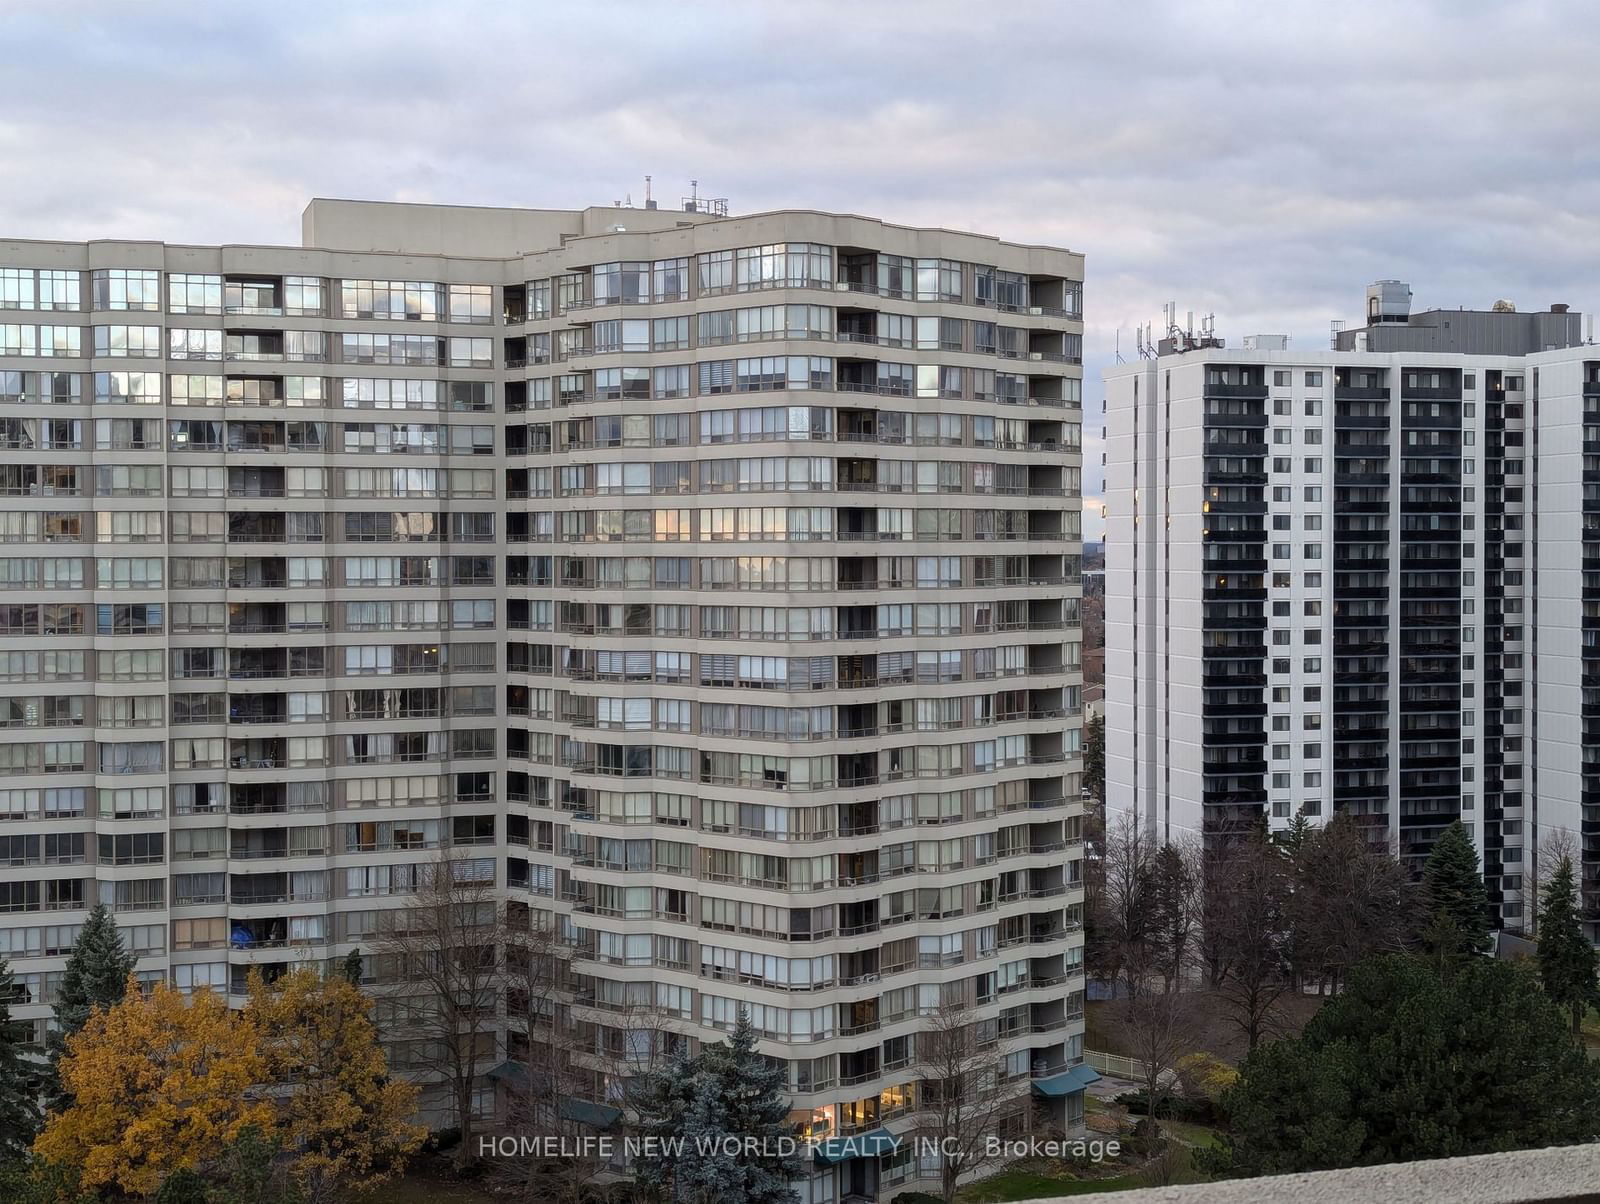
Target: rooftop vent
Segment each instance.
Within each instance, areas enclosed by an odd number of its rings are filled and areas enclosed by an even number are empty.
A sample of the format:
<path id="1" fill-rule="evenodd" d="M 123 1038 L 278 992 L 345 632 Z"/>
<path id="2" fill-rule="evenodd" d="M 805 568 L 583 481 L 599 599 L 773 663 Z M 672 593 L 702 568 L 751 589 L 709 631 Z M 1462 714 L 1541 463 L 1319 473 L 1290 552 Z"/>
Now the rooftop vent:
<path id="1" fill-rule="evenodd" d="M 1243 336 L 1242 349 L 1248 351 L 1284 351 L 1289 349 L 1289 336 L 1285 334 L 1256 334 Z"/>
<path id="2" fill-rule="evenodd" d="M 1369 285 L 1367 289 L 1367 317 L 1369 324 L 1394 323 L 1406 323 L 1409 319 L 1409 313 L 1412 294 L 1408 284 L 1394 280 L 1382 280 Z"/>

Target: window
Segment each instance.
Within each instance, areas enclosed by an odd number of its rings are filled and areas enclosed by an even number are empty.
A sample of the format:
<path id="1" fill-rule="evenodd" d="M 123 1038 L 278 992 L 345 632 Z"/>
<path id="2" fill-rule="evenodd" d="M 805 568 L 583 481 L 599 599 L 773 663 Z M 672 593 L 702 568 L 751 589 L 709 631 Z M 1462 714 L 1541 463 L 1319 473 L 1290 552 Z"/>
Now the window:
<path id="1" fill-rule="evenodd" d="M 916 299 L 924 301 L 941 301 L 958 302 L 962 300 L 962 268 L 960 262 L 940 259 L 919 259 L 916 263 Z"/>
<path id="2" fill-rule="evenodd" d="M 223 357 L 223 332 L 215 329 L 187 329 L 173 328 L 168 331 L 168 357 L 175 360 L 195 360 L 220 361 Z"/>
<path id="3" fill-rule="evenodd" d="M 716 295 L 730 290 L 733 285 L 733 250 L 726 250 L 702 254 L 697 258 L 698 278 L 698 290 L 701 296 Z"/>
<path id="4" fill-rule="evenodd" d="M 340 282 L 340 298 L 341 316 L 348 318 L 363 318 L 418 321 L 437 321 L 440 316 L 440 286 L 434 283 L 414 281 L 345 280 Z"/>
<path id="5" fill-rule="evenodd" d="M 97 310 L 125 310 L 158 311 L 161 307 L 159 271 L 148 269 L 102 269 L 94 271 L 92 279 L 93 307 Z"/>
<path id="6" fill-rule="evenodd" d="M 134 326 L 112 325 L 93 327 L 94 355 L 106 357 L 118 356 L 152 358 L 160 358 L 164 353 L 161 326 Z"/>
<path id="7" fill-rule="evenodd" d="M 488 285 L 450 284 L 449 288 L 449 320 L 456 323 L 485 324 L 492 322 L 491 306 L 493 289 Z"/>
<path id="8" fill-rule="evenodd" d="M 220 314 L 222 310 L 222 279 L 220 275 L 172 273 L 168 278 L 168 311 L 174 314 Z"/>
<path id="9" fill-rule="evenodd" d="M 834 279 L 832 247 L 817 244 L 791 243 L 742 248 L 735 252 L 735 285 L 741 291 L 779 287 L 803 287 L 832 289 Z"/>
<path id="10" fill-rule="evenodd" d="M 324 310 L 323 291 L 323 280 L 319 277 L 289 276 L 284 278 L 283 312 L 289 316 L 321 316 Z"/>
<path id="11" fill-rule="evenodd" d="M 485 368 L 493 366 L 493 340 L 486 338 L 472 338 L 451 336 L 448 341 L 449 364 L 452 366 Z"/>
<path id="12" fill-rule="evenodd" d="M 690 364 L 655 367 L 652 378 L 652 394 L 657 399 L 672 399 L 688 397 L 690 384 Z"/>
<path id="13" fill-rule="evenodd" d="M 688 299 L 689 279 L 689 261 L 686 257 L 655 261 L 652 266 L 652 299 L 657 302 L 684 300 Z"/>
<path id="14" fill-rule="evenodd" d="M 685 317 L 653 319 L 651 326 L 651 346 L 653 350 L 659 351 L 683 349 L 689 347 L 689 319 Z"/>
<path id="15" fill-rule="evenodd" d="M 650 300 L 650 282 L 652 267 L 651 263 L 630 261 L 595 265 L 592 269 L 592 299 L 595 306 L 619 304 L 635 304 Z"/>
<path id="16" fill-rule="evenodd" d="M 124 372 L 96 372 L 93 377 L 93 399 L 96 404 L 146 404 L 159 405 L 162 400 L 162 378 L 159 372 Z M 220 388 L 221 378 L 195 378 L 196 379 L 214 379 Z"/>

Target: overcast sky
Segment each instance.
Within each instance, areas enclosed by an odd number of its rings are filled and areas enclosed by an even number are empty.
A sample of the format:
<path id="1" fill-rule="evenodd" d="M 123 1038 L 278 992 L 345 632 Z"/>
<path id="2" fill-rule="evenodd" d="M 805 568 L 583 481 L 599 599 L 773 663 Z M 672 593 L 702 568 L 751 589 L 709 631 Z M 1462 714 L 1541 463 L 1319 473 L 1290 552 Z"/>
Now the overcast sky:
<path id="1" fill-rule="evenodd" d="M 1571 2 L 1264 2 L 1078 3 L 785 0 L 696 3 L 524 0 L 520 3 L 157 3 L 0 0 L 5 96 L 0 106 L 0 237 L 145 237 L 188 242 L 296 242 L 303 203 L 315 195 L 553 208 L 642 198 L 644 173 L 655 176 L 657 198 L 675 204 L 693 176 L 738 213 L 800 205 L 1064 245 L 1087 254 L 1085 421 L 1098 424 L 1101 368 L 1166 301 L 1217 316 L 1218 334 L 1290 332 L 1298 345 L 1325 346 L 1330 318 L 1358 319 L 1366 282 L 1389 276 L 1411 281 L 1417 307 L 1565 301 L 1588 312 L 1600 302 L 1600 39 L 1591 4 Z M 1085 494 L 1099 495 L 1099 442 L 1086 440 Z"/>

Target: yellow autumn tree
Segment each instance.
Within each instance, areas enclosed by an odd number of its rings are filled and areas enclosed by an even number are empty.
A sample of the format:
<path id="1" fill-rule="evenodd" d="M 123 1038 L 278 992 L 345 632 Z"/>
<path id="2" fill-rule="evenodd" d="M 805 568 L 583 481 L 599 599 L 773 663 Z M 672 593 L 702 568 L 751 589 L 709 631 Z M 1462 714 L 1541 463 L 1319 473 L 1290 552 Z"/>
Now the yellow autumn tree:
<path id="1" fill-rule="evenodd" d="M 63 1112 L 51 1114 L 33 1149 L 44 1161 L 73 1169 L 85 1189 L 114 1188 L 130 1196 L 150 1196 L 175 1170 L 203 1168 L 215 1161 L 247 1125 L 270 1131 L 275 1109 L 258 1088 L 268 1072 L 253 1018 L 229 1009 L 226 1000 L 205 990 L 188 997 L 160 983 L 146 996 L 131 978 L 125 999 L 108 1011 L 95 1011 L 83 1029 L 69 1038 L 58 1071 L 72 1103 Z"/>
<path id="2" fill-rule="evenodd" d="M 365 1191 L 399 1171 L 426 1137 L 426 1129 L 415 1122 L 419 1090 L 411 1084 L 391 1079 L 371 1016 L 372 1001 L 342 975 L 325 979 L 310 968 L 298 968 L 269 985 L 253 974 L 247 1014 L 260 1032 L 270 1081 L 276 1085 L 280 1134 L 285 1149 L 294 1152 L 292 1173 L 310 1204 L 322 1204 L 345 1191 Z"/>

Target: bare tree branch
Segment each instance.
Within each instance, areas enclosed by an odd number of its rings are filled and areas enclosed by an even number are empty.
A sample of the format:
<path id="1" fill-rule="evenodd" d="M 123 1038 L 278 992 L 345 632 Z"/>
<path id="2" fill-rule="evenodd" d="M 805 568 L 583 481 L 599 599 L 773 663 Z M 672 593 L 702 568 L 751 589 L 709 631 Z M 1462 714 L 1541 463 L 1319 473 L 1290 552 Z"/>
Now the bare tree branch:
<path id="1" fill-rule="evenodd" d="M 421 1070 L 447 1090 L 452 1115 L 460 1135 L 456 1164 L 463 1168 L 477 1159 L 473 1096 L 480 1074 L 496 1061 L 501 959 L 506 933 L 493 878 L 476 875 L 476 859 L 442 850 L 437 860 L 423 867 L 413 904 L 384 913 L 375 943 L 380 998 L 403 1001 L 404 1020 L 390 1032 L 406 1041 L 404 1065 Z"/>
<path id="2" fill-rule="evenodd" d="M 1012 1115 L 1026 1109 L 1026 1094 L 1001 1078 L 1001 1048 L 970 1008 L 961 1003 L 945 1003 L 934 1011 L 916 1037 L 917 1060 L 914 1071 L 920 1086 L 921 1137 L 939 1143 L 941 1196 L 945 1204 L 954 1204 L 958 1178 L 969 1175 L 992 1158 L 989 1141 Z"/>
<path id="3" fill-rule="evenodd" d="M 1142 1081 L 1152 1132 L 1159 1132 L 1158 1112 L 1172 1093 L 1179 1061 L 1195 1049 L 1201 1037 L 1201 1016 L 1197 1000 L 1188 993 L 1147 991 L 1118 1001 L 1114 1015 L 1114 1023 L 1122 1046 L 1135 1059 L 1143 1064 Z"/>

